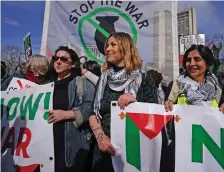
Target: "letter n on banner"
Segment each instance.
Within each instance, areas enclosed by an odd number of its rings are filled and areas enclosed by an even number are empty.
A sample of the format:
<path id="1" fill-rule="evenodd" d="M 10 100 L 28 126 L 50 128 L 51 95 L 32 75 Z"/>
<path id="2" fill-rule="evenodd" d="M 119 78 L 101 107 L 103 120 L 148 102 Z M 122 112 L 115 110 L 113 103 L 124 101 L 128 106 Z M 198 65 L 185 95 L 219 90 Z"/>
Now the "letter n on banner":
<path id="1" fill-rule="evenodd" d="M 200 125 L 192 125 L 192 162 L 203 163 L 203 145 L 205 146 L 214 158 L 223 169 L 224 169 L 224 128 L 221 128 L 220 130 L 220 134 L 221 146 L 220 148 L 217 144 L 211 137 L 204 128 Z"/>

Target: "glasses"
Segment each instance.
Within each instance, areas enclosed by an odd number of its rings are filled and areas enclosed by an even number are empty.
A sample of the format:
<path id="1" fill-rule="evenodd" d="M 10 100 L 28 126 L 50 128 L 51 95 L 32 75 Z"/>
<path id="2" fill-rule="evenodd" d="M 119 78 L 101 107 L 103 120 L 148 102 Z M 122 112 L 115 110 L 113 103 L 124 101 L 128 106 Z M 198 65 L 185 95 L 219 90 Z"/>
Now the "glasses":
<path id="1" fill-rule="evenodd" d="M 63 57 L 53 56 L 52 57 L 52 61 L 55 62 L 59 60 L 60 58 L 60 61 L 65 62 L 67 62 L 69 58 L 67 57 L 61 56 Z"/>

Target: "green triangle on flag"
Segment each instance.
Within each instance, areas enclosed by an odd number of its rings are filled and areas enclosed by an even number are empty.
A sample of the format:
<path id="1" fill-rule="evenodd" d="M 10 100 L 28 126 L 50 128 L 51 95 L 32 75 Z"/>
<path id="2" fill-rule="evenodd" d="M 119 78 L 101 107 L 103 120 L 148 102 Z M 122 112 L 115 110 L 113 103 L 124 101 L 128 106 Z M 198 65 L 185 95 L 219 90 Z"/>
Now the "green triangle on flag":
<path id="1" fill-rule="evenodd" d="M 127 162 L 136 168 L 140 171 L 141 171 L 141 165 L 140 144 L 140 131 L 147 137 L 151 140 L 156 137 L 160 133 L 163 128 L 169 121 L 172 117 L 174 115 L 165 115 L 155 114 L 135 113 L 127 112 L 126 115 L 126 156 Z"/>

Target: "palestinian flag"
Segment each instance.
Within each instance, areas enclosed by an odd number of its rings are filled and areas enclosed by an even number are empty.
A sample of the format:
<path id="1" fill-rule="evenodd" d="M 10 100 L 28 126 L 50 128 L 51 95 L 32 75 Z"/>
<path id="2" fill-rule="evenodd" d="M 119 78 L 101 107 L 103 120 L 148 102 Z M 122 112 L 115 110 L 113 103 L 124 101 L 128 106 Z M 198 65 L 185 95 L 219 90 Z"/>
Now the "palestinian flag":
<path id="1" fill-rule="evenodd" d="M 169 114 L 164 115 L 163 113 L 150 113 L 149 109 L 144 110 L 144 107 L 141 111 L 142 113 L 132 111 L 122 112 L 117 115 L 112 115 L 112 121 L 115 120 L 111 125 L 111 133 L 112 143 L 118 151 L 116 156 L 113 159 L 113 164 L 115 172 L 174 172 L 175 156 L 175 136 L 171 134 L 174 129 L 173 121 L 174 117 L 173 115 Z"/>

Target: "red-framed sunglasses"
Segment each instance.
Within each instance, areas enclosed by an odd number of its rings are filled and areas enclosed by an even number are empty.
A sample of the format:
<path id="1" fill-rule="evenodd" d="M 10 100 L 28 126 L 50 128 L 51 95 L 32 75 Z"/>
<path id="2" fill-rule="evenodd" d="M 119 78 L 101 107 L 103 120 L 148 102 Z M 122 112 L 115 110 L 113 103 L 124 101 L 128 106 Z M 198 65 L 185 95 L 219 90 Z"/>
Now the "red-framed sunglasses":
<path id="1" fill-rule="evenodd" d="M 65 62 L 67 62 L 69 58 L 64 56 L 60 57 L 56 56 L 52 56 L 52 61 L 55 62 L 59 60 L 60 58 L 60 61 Z"/>

